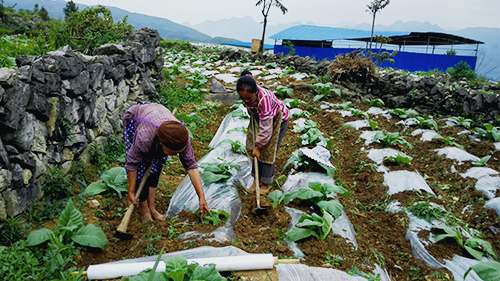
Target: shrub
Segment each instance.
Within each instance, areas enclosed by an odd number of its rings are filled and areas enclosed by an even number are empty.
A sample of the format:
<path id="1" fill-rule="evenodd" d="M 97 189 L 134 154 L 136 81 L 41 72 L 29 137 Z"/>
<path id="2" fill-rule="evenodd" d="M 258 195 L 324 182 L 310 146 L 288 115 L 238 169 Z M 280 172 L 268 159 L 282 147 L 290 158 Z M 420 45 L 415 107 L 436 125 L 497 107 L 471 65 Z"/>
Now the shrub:
<path id="1" fill-rule="evenodd" d="M 476 74 L 465 61 L 461 61 L 452 67 L 447 69 L 445 73 L 449 73 L 454 79 L 460 79 L 464 78 L 468 80 L 469 81 L 475 81 L 476 79 Z"/>

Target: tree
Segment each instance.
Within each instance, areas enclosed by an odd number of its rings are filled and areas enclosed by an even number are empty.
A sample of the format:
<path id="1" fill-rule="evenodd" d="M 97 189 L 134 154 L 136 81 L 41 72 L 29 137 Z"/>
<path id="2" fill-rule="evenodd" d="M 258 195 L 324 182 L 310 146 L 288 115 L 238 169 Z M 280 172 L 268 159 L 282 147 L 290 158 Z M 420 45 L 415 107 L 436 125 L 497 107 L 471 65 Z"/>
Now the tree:
<path id="1" fill-rule="evenodd" d="M 264 16 L 263 27 L 262 39 L 260 45 L 259 52 L 263 52 L 263 48 L 266 29 L 267 23 L 267 17 L 270 9 L 273 5 L 279 8 L 282 12 L 284 15 L 287 11 L 287 8 L 278 0 L 259 0 L 256 4 L 256 6 L 263 5 L 262 10 L 262 15 Z"/>
<path id="2" fill-rule="evenodd" d="M 73 1 L 69 1 L 71 2 L 68 2 L 63 10 L 64 15 L 66 20 L 72 13 L 77 11 L 78 9 L 78 8 Z"/>
<path id="3" fill-rule="evenodd" d="M 374 29 L 376 13 L 387 6 L 389 4 L 390 0 L 373 0 L 373 2 L 368 5 L 367 4 L 368 12 L 370 12 L 373 16 L 372 26 L 371 33 L 369 49 L 370 54 L 371 52 L 373 37 Z"/>
<path id="4" fill-rule="evenodd" d="M 39 11 L 39 7 L 38 3 L 35 3 L 34 6 L 34 10 L 33 11 L 34 13 L 38 13 Z"/>
<path id="5" fill-rule="evenodd" d="M 48 11 L 42 6 L 42 7 L 38 13 L 40 17 L 43 21 L 48 21 L 50 19 Z"/>

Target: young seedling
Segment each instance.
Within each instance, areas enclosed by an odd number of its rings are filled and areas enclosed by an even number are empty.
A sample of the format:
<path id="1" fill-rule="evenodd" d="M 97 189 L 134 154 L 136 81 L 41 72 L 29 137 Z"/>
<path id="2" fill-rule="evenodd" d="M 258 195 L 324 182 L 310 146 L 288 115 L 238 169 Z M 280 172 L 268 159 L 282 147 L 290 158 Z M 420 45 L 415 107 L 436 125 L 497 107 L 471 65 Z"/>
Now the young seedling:
<path id="1" fill-rule="evenodd" d="M 221 163 L 203 163 L 199 165 L 203 170 L 202 178 L 204 182 L 207 186 L 213 183 L 220 182 L 232 176 L 230 170 L 233 169 L 240 172 L 241 168 L 238 164 L 232 164 L 225 161 Z"/>
<path id="2" fill-rule="evenodd" d="M 500 130 L 498 130 L 498 127 L 496 127 L 491 124 L 487 123 L 482 125 L 486 128 L 484 129 L 478 127 L 474 129 L 481 137 L 489 139 L 493 139 L 496 142 L 500 141 Z"/>
<path id="3" fill-rule="evenodd" d="M 399 151 L 397 156 L 391 156 L 384 159 L 384 161 L 387 160 L 394 162 L 398 164 L 410 164 L 413 157 L 401 152 L 400 153 Z"/>
<path id="4" fill-rule="evenodd" d="M 436 130 L 434 131 L 438 131 L 438 126 L 435 120 L 431 119 L 427 119 L 427 120 L 422 117 L 418 116 L 412 118 L 408 118 L 405 122 L 405 124 L 407 124 L 411 122 L 414 122 L 418 127 L 423 128 L 427 127 Z"/>
<path id="5" fill-rule="evenodd" d="M 332 223 L 334 219 L 330 214 L 322 209 L 322 217 L 314 213 L 311 215 L 306 214 L 302 215 L 299 221 L 299 227 L 293 228 L 287 233 L 287 239 L 293 242 L 304 239 L 310 236 L 312 236 L 318 239 L 325 239 L 330 231 Z"/>
<path id="6" fill-rule="evenodd" d="M 364 101 L 365 103 L 370 105 L 372 106 L 379 107 L 381 108 L 385 106 L 385 104 L 381 99 L 377 98 L 378 99 L 369 100 L 371 99 L 365 99 Z"/>
<path id="7" fill-rule="evenodd" d="M 454 137 L 449 137 L 449 136 L 445 138 L 442 135 L 438 134 L 432 138 L 432 141 L 437 142 L 442 142 L 447 145 L 450 145 L 463 149 L 464 147 L 456 142 Z"/>
<path id="8" fill-rule="evenodd" d="M 278 91 L 275 94 L 279 97 L 285 98 L 288 97 L 288 98 L 292 97 L 293 93 L 293 89 L 288 88 L 280 85 L 281 86 L 277 86 L 276 90 Z"/>
<path id="9" fill-rule="evenodd" d="M 361 110 L 357 109 L 351 109 L 350 111 L 353 116 L 356 117 L 361 117 L 365 119 L 369 119 L 369 117 L 368 113 L 365 112 Z"/>
<path id="10" fill-rule="evenodd" d="M 469 129 L 471 127 L 472 121 L 471 119 L 467 119 L 463 117 L 451 117 L 449 118 L 448 118 L 458 123 L 458 125 L 462 126 Z"/>
<path id="11" fill-rule="evenodd" d="M 473 165 L 477 167 L 481 167 L 487 164 L 485 163 L 492 157 L 489 155 L 487 156 L 486 156 L 477 161 L 472 162 Z"/>
<path id="12" fill-rule="evenodd" d="M 333 142 L 330 139 L 323 137 L 322 133 L 316 128 L 310 128 L 306 133 L 306 134 L 299 136 L 298 141 L 299 146 L 311 145 L 315 145 L 323 142 L 327 149 L 329 149 L 333 146 Z"/>
<path id="13" fill-rule="evenodd" d="M 195 213 L 195 215 L 201 220 L 201 224 L 211 224 L 215 226 L 218 226 L 221 222 L 229 220 L 230 214 L 223 210 L 220 210 L 212 209 L 208 215 L 202 216 L 198 209 Z M 221 218 L 222 215 L 222 220 Z"/>
<path id="14" fill-rule="evenodd" d="M 377 131 L 375 135 L 372 140 L 374 142 L 380 143 L 384 146 L 393 146 L 397 144 L 405 145 L 409 147 L 411 149 L 414 147 L 402 137 L 400 136 L 399 132 L 392 132 L 394 133 L 389 132 Z"/>
<path id="15" fill-rule="evenodd" d="M 267 197 L 269 199 L 273 202 L 272 205 L 273 209 L 277 209 L 279 204 L 283 201 L 285 196 L 283 192 L 280 190 L 275 190 L 271 192 L 270 192 Z"/>
<path id="16" fill-rule="evenodd" d="M 388 113 L 401 119 L 405 119 L 410 117 L 414 117 L 418 115 L 418 112 L 412 109 L 404 110 L 406 109 L 397 108 L 395 109 L 386 111 L 388 112 Z"/>
<path id="17" fill-rule="evenodd" d="M 333 89 L 331 88 L 332 84 L 331 82 L 326 82 L 328 83 L 317 83 L 312 86 L 314 86 L 316 91 L 318 94 L 313 98 L 313 102 L 315 102 L 327 97 L 332 93 L 334 93 L 340 97 L 341 95 L 341 91 L 338 89 Z"/>
<path id="18" fill-rule="evenodd" d="M 369 127 L 370 125 L 371 130 L 375 130 L 377 128 L 378 124 L 379 123 L 370 119 L 368 119 Z"/>
<path id="19" fill-rule="evenodd" d="M 242 154 L 244 155 L 246 154 L 246 150 L 244 145 L 238 140 L 234 141 L 229 139 L 225 139 L 222 143 L 229 143 L 231 146 L 231 151 L 238 154 Z"/>

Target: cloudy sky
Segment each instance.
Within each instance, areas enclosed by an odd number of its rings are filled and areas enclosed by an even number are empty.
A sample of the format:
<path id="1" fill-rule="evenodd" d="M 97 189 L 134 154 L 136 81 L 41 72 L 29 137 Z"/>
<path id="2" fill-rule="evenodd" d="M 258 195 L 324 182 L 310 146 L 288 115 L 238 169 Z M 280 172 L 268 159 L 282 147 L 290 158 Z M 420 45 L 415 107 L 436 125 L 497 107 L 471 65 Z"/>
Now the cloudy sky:
<path id="1" fill-rule="evenodd" d="M 500 27 L 500 0 L 392 0 L 389 5 L 378 13 L 376 19 L 376 24 L 389 25 L 398 20 L 405 22 L 412 21 L 428 22 L 438 25 L 443 28 L 458 29 L 469 27 Z M 256 22 L 262 22 L 261 6 L 255 7 L 256 0 L 179 0 L 175 1 L 171 0 L 73 0 L 74 2 L 89 5 L 97 5 L 114 6 L 132 12 L 165 18 L 180 24 L 197 24 L 209 20 L 216 20 L 234 17 L 240 18 L 249 14 Z M 288 10 L 284 16 L 277 7 L 272 7 L 268 18 L 270 24 L 287 23 L 299 21 L 303 24 L 312 23 L 322 26 L 331 26 L 351 24 L 371 23 L 372 18 L 365 7 L 373 0 L 280 0 Z"/>

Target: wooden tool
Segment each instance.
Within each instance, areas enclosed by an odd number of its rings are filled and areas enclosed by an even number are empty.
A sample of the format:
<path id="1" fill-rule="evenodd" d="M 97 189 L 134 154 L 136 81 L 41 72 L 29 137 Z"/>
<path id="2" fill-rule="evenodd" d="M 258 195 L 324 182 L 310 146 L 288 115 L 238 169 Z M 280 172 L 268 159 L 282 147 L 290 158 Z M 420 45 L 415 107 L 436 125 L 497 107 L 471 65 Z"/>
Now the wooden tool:
<path id="1" fill-rule="evenodd" d="M 256 200 L 257 206 L 254 212 L 261 214 L 265 214 L 267 211 L 267 209 L 261 207 L 260 204 L 260 187 L 259 178 L 258 161 L 257 157 L 254 157 L 254 161 L 255 179 Z M 256 138 L 255 121 L 251 115 L 252 126 L 254 141 L 254 148 L 255 146 Z"/>
<path id="2" fill-rule="evenodd" d="M 117 232 L 122 234 L 126 234 L 128 225 L 130 221 L 134 208 L 134 204 L 130 204 L 120 224 L 117 229 Z M 153 164 L 151 164 L 147 169 L 142 179 L 138 188 L 135 193 L 135 200 L 137 201 L 142 190 L 153 166 Z"/>

